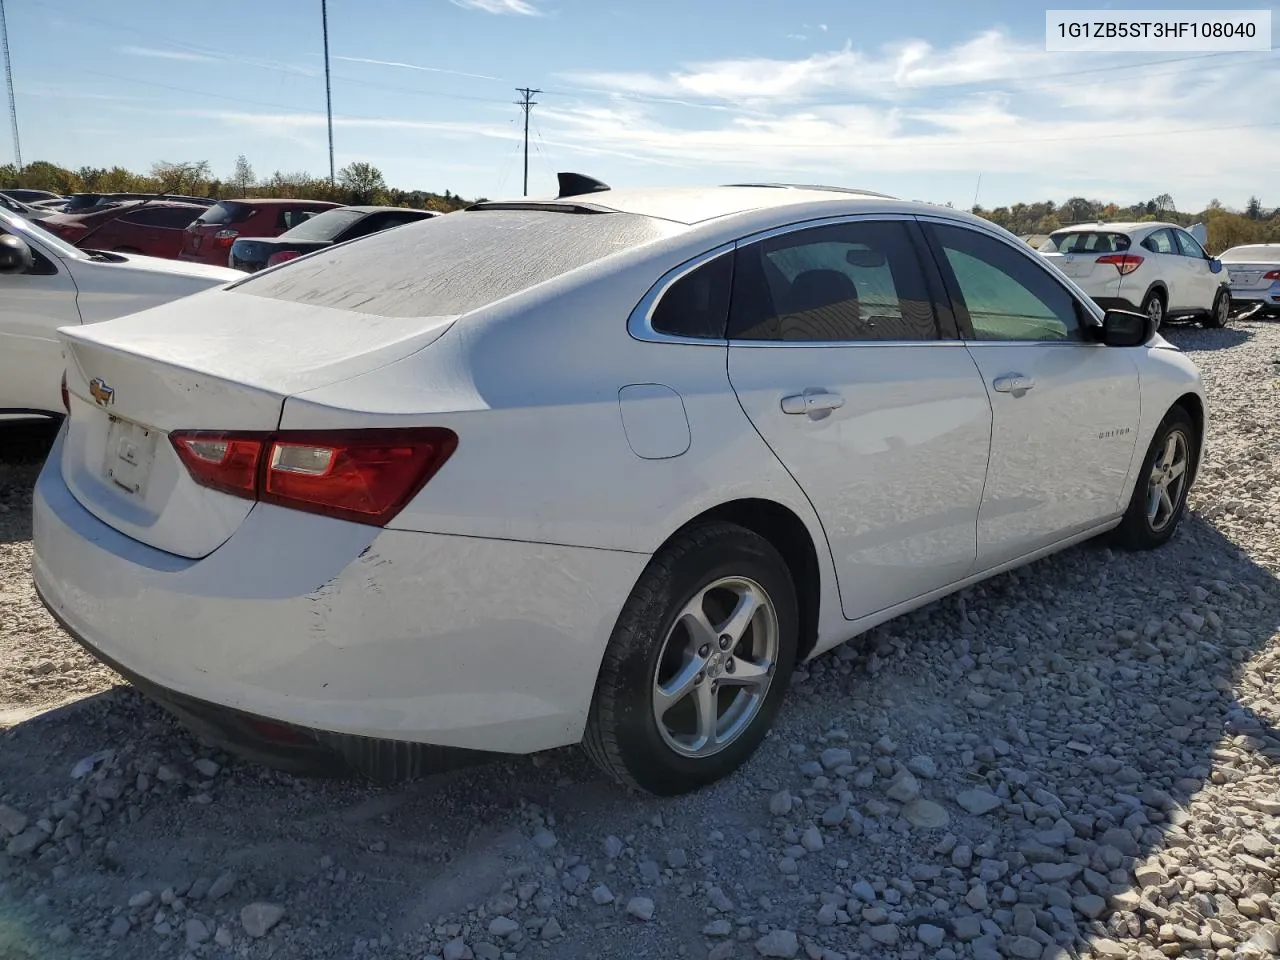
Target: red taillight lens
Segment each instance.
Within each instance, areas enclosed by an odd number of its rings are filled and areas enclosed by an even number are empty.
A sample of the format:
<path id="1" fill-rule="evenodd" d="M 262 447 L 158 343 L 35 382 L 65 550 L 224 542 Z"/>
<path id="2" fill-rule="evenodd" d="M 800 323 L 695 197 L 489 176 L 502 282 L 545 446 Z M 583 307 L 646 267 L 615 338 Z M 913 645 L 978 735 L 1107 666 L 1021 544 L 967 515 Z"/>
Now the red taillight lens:
<path id="1" fill-rule="evenodd" d="M 345 430 L 318 432 L 283 431 L 274 435 L 199 431 L 171 433 L 171 441 L 195 482 L 230 494 L 343 519 L 380 526 L 390 521 L 443 465 L 457 447 L 457 436 L 450 429 L 432 428 Z"/>
<path id="2" fill-rule="evenodd" d="M 217 432 L 172 433 L 169 437 L 179 456 L 195 481 L 207 487 L 237 496 L 256 497 L 258 469 L 267 434 L 246 435 Z"/>
<path id="3" fill-rule="evenodd" d="M 270 256 L 266 262 L 266 266 L 269 267 L 297 258 L 301 255 L 299 251 L 289 250 L 275 252 Z"/>
<path id="4" fill-rule="evenodd" d="M 1268 272 L 1264 274 L 1263 279 L 1270 280 L 1280 280 L 1280 270 L 1274 270 Z"/>
<path id="5" fill-rule="evenodd" d="M 70 415 L 71 411 L 70 406 L 70 397 L 67 382 L 66 372 L 64 371 L 62 375 L 60 389 L 62 403 L 67 414 Z"/>
<path id="6" fill-rule="evenodd" d="M 229 229 L 223 229 L 218 231 L 213 235 L 217 245 L 223 247 L 231 247 L 238 235 L 238 231 Z"/>
<path id="7" fill-rule="evenodd" d="M 1143 261 L 1143 257 L 1132 254 L 1111 254 L 1097 257 L 1096 264 L 1110 264 L 1115 266 L 1121 275 L 1126 275 L 1135 271 Z"/>

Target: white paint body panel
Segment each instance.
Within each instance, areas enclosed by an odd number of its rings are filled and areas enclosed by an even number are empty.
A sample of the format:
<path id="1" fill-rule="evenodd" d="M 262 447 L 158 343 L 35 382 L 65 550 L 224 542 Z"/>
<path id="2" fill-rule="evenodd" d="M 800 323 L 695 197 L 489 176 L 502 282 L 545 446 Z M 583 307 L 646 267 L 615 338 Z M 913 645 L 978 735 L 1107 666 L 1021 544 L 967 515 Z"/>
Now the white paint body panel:
<path id="1" fill-rule="evenodd" d="M 977 347 L 864 345 L 822 349 L 733 348 L 724 342 L 660 343 L 629 336 L 626 318 L 661 275 L 692 258 L 757 231 L 833 215 L 931 215 L 1009 237 L 974 217 L 917 204 L 828 194 L 751 189 L 738 200 L 701 196 L 685 230 L 601 260 L 458 318 L 380 319 L 220 290 L 67 336 L 79 364 L 72 417 L 36 487 L 34 574 L 43 597 L 88 643 L 146 677 L 190 695 L 310 727 L 487 750 L 526 752 L 580 740 L 601 657 L 625 600 L 652 554 L 681 526 L 708 511 L 742 499 L 769 501 L 793 513 L 814 544 L 818 567 L 815 653 L 952 589 L 1114 525 L 1156 424 L 1180 395 L 1203 397 L 1194 364 L 1159 340 L 1128 351 L 1086 347 L 1064 371 L 1042 357 L 1031 372 L 1062 409 L 1009 417 L 994 489 L 1015 490 L 1027 475 L 1015 438 L 1041 420 L 1074 457 L 1046 455 L 1056 487 L 1042 492 L 1030 524 L 993 535 L 1000 548 L 980 554 L 979 532 L 993 417 Z M 225 505 L 208 489 L 187 500 L 177 477 L 148 528 L 97 502 L 76 472 L 95 457 L 87 377 L 115 375 L 119 409 L 161 428 L 325 429 L 427 425 L 455 430 L 458 450 L 384 530 L 245 501 Z M 768 411 L 783 395 L 810 385 L 841 389 L 847 404 L 830 422 L 782 423 Z M 593 194 L 589 202 L 674 215 L 683 202 L 657 193 Z M 1085 439 L 1115 425 L 1117 403 L 1137 434 L 1117 445 Z M 1081 481 L 1087 496 L 1062 496 Z"/>
<path id="2" fill-rule="evenodd" d="M 32 248 L 56 268 L 55 275 L 0 275 L 0 410 L 27 410 L 57 413 L 62 411 L 59 385 L 65 363 L 57 329 L 67 325 L 94 324 L 186 296 L 244 276 L 239 271 L 142 256 L 128 256 L 124 262 L 97 262 L 53 239 L 46 244 L 33 229 L 19 230 L 10 216 L 0 217 L 0 228 L 6 227 L 24 238 Z"/>

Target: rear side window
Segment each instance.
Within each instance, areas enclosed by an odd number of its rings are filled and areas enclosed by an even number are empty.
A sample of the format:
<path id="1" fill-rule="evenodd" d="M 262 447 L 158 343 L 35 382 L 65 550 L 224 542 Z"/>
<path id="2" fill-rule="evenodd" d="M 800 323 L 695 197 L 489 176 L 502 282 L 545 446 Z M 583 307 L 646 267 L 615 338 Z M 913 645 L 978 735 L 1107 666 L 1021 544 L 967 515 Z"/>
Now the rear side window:
<path id="1" fill-rule="evenodd" d="M 610 255 L 675 234 L 685 228 L 669 221 L 622 213 L 568 213 L 532 209 L 484 209 L 454 212 L 372 235 L 358 243 L 315 254 L 279 270 L 253 275 L 229 288 L 245 294 L 383 316 L 451 316 L 473 311 Z"/>
<path id="2" fill-rule="evenodd" d="M 903 221 L 857 221 L 791 232 L 743 246 L 737 250 L 729 328 L 730 339 L 832 342 L 939 339 L 939 331 L 918 258 Z"/>
<path id="3" fill-rule="evenodd" d="M 321 212 L 313 209 L 282 208 L 279 212 L 276 224 L 277 229 L 284 230 L 290 230 L 305 222 Z"/>
<path id="4" fill-rule="evenodd" d="M 1064 254 L 1086 253 L 1099 254 L 1122 252 L 1127 251 L 1131 245 L 1131 239 L 1125 234 L 1107 231 L 1077 231 L 1052 235 L 1037 249 L 1041 252 L 1056 252 Z"/>
<path id="5" fill-rule="evenodd" d="M 241 222 L 248 219 L 254 213 L 251 205 L 227 201 L 222 201 L 210 207 L 198 218 L 198 222 L 207 225 L 218 226 Z"/>
<path id="6" fill-rule="evenodd" d="M 692 270 L 679 279 L 665 291 L 652 314 L 650 324 L 654 332 L 672 336 L 702 339 L 724 339 L 729 305 L 733 271 L 733 253 L 727 252 Z"/>

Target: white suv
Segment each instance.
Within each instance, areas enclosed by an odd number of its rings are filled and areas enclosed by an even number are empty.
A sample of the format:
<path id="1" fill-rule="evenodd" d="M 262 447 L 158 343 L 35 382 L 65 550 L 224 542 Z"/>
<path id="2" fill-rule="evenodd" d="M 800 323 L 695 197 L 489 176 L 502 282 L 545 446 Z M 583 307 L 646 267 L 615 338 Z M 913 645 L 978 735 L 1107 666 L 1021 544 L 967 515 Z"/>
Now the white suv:
<path id="1" fill-rule="evenodd" d="M 1218 259 L 1210 257 L 1191 233 L 1175 224 L 1156 222 L 1126 223 L 1097 223 L 1072 225 L 1053 232 L 1037 250 L 1077 284 L 1101 307 L 1137 310 L 1150 314 L 1157 326 L 1166 319 L 1198 319 L 1206 327 L 1223 327 L 1229 318 L 1231 306 L 1230 278 Z"/>

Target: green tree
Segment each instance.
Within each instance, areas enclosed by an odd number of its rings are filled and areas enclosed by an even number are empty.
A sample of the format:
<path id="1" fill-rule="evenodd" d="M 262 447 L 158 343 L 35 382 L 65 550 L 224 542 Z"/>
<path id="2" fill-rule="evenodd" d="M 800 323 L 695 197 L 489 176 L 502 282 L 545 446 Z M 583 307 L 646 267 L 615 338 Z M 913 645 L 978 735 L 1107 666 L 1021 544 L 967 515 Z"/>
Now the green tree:
<path id="1" fill-rule="evenodd" d="M 1251 220 L 1258 221 L 1261 217 L 1262 209 L 1260 200 L 1255 196 L 1251 196 L 1246 207 L 1246 216 Z"/>
<path id="2" fill-rule="evenodd" d="M 151 177 L 158 182 L 161 192 L 196 195 L 207 191 L 212 177 L 209 161 L 187 161 L 171 162 L 161 161 L 153 164 L 151 170 Z"/>
<path id="3" fill-rule="evenodd" d="M 338 182 L 349 193 L 351 203 L 367 204 L 376 202 L 382 194 L 386 193 L 387 187 L 383 174 L 377 167 L 365 162 L 354 162 L 338 171 Z"/>
<path id="4" fill-rule="evenodd" d="M 241 197 L 247 196 L 248 188 L 255 183 L 255 175 L 252 167 L 245 156 L 242 154 L 237 156 L 231 181 L 239 188 Z"/>

